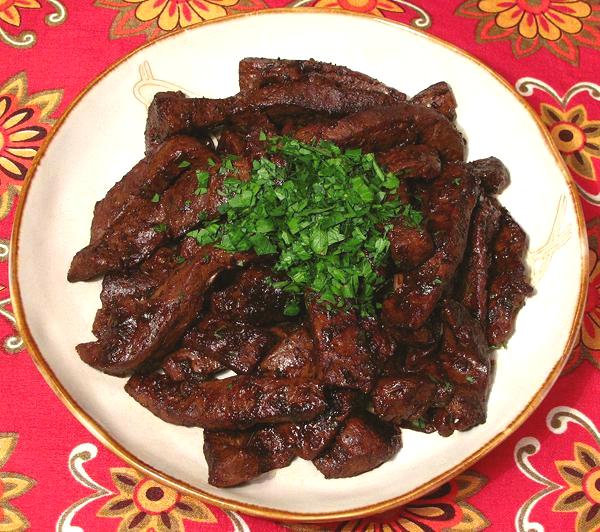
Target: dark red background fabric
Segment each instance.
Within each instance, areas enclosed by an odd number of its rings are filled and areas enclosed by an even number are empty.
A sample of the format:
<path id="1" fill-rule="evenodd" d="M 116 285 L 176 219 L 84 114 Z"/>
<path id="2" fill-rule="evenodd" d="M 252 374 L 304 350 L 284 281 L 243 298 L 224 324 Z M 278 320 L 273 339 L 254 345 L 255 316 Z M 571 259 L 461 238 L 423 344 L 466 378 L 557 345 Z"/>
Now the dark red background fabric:
<path id="1" fill-rule="evenodd" d="M 378 516 L 332 525 L 288 525 L 292 529 L 391 530 L 530 530 L 536 523 L 550 530 L 597 530 L 600 526 L 600 403 L 597 390 L 600 379 L 600 269 L 597 258 L 600 236 L 600 85 L 600 6 L 596 0 L 470 0 L 466 1 L 326 0 L 287 3 L 281 0 L 0 0 L 0 367 L 0 530 L 74 530 L 75 526 L 87 530 L 280 530 L 283 524 L 224 511 L 147 480 L 102 446 L 64 407 L 35 368 L 15 328 L 8 285 L 9 238 L 21 184 L 37 150 L 66 106 L 104 69 L 148 40 L 205 17 L 221 17 L 245 11 L 283 7 L 339 8 L 397 20 L 443 38 L 475 55 L 524 93 L 528 103 L 542 117 L 579 186 L 588 227 L 590 250 L 590 286 L 581 336 L 565 370 L 540 407 L 520 429 L 475 466 L 424 498 Z M 545 185 L 540 175 L 540 194 Z"/>

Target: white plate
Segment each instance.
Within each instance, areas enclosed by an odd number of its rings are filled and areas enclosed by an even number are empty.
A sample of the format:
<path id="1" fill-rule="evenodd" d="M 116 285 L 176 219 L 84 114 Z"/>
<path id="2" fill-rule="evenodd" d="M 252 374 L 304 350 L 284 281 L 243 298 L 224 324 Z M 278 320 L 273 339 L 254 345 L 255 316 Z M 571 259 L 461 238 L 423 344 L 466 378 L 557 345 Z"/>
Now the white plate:
<path id="1" fill-rule="evenodd" d="M 373 513 L 414 498 L 470 465 L 512 432 L 536 407 L 558 374 L 573 343 L 581 315 L 587 279 L 586 241 L 583 221 L 571 180 L 545 130 L 509 86 L 472 58 L 441 41 L 404 26 L 379 19 L 323 11 L 294 9 L 229 18 L 168 36 L 130 55 L 87 88 L 54 129 L 51 141 L 39 154 L 24 191 L 14 228 L 11 271 L 12 293 L 21 330 L 44 376 L 75 415 L 112 450 L 148 474 L 221 505 L 272 518 L 322 520 Z M 348 66 L 411 94 L 441 79 L 451 83 L 458 101 L 458 122 L 468 135 L 470 160 L 496 154 L 511 171 L 512 183 L 500 199 L 530 236 L 530 249 L 539 251 L 530 258 L 536 292 L 519 315 L 516 330 L 506 350 L 498 352 L 495 380 L 490 394 L 487 424 L 447 438 L 404 430 L 404 447 L 395 459 L 368 473 L 351 479 L 325 480 L 309 461 L 296 460 L 290 467 L 272 472 L 245 486 L 224 490 L 207 485 L 207 467 L 202 454 L 202 430 L 167 425 L 139 405 L 123 391 L 124 380 L 104 375 L 81 362 L 73 346 L 91 338 L 91 324 L 99 302 L 100 282 L 68 284 L 66 276 L 71 257 L 87 243 L 94 204 L 142 156 L 146 108 L 141 102 L 166 83 L 149 80 L 149 64 L 155 77 L 186 89 L 190 94 L 221 97 L 237 92 L 237 63 L 243 56 L 313 58 Z"/>

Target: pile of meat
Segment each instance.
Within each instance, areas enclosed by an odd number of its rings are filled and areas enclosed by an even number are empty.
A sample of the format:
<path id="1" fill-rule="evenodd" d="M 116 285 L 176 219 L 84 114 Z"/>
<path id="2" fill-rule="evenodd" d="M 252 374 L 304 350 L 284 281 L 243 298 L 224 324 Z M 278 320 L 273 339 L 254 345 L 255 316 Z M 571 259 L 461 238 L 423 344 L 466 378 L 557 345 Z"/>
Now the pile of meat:
<path id="1" fill-rule="evenodd" d="M 311 461 L 326 478 L 348 477 L 366 472 L 392 458 L 401 446 L 400 427 L 447 435 L 484 423 L 492 368 L 490 352 L 509 338 L 517 313 L 531 292 L 523 259 L 527 244 L 526 234 L 494 197 L 508 185 L 508 170 L 494 157 L 465 163 L 465 142 L 454 125 L 456 101 L 447 83 L 437 83 L 411 98 L 363 74 L 321 62 L 246 58 L 239 63 L 240 93 L 224 99 L 190 98 L 179 92 L 157 93 L 148 113 L 145 157 L 95 205 L 90 244 L 75 255 L 67 278 L 82 282 L 104 274 L 101 302 L 92 330 L 98 341 L 77 345 L 79 355 L 89 365 L 112 375 L 130 377 L 124 388 L 133 398 L 168 423 L 204 428 L 204 449 L 211 484 L 222 487 L 240 484 L 272 469 L 286 466 L 297 456 Z M 231 254 L 215 247 L 200 246 L 187 235 L 200 221 L 217 218 L 224 175 L 219 170 L 224 156 L 235 155 L 234 172 L 238 179 L 249 179 L 253 160 L 268 155 L 263 134 L 292 136 L 306 142 L 328 140 L 345 147 L 374 152 L 380 165 L 402 177 L 398 197 L 423 212 L 424 224 L 416 228 L 399 216 L 388 235 L 391 245 L 390 259 L 381 272 L 389 278 L 389 287 L 380 294 L 381 311 L 378 317 L 362 318 L 352 310 L 330 311 L 315 294 L 307 294 L 301 314 L 290 320 L 283 313 L 290 296 L 268 281 L 282 276 L 271 269 L 273 258 L 246 253 Z M 198 169 L 211 173 L 208 193 L 196 195 Z M 236 375 L 219 379 L 229 369 Z"/>

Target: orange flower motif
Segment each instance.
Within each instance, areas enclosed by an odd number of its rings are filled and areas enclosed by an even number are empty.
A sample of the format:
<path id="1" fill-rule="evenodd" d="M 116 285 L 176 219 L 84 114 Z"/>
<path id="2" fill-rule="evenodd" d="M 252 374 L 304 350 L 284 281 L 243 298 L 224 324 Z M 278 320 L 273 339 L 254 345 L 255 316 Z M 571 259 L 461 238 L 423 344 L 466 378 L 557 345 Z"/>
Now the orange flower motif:
<path id="1" fill-rule="evenodd" d="M 186 27 L 203 20 L 209 20 L 225 16 L 227 13 L 224 7 L 234 6 L 239 0 L 125 0 L 130 3 L 138 4 L 134 15 L 141 21 L 148 21 L 157 20 L 158 25 L 162 30 L 167 31 L 174 30 L 177 26 Z"/>
<path id="2" fill-rule="evenodd" d="M 482 11 L 495 14 L 496 24 L 502 28 L 513 28 L 518 26 L 519 33 L 525 38 L 532 39 L 538 34 L 545 39 L 554 41 L 559 39 L 563 32 L 570 34 L 578 33 L 583 27 L 581 20 L 591 14 L 591 6 L 584 1 L 560 0 L 480 0 L 479 7 Z"/>
<path id="3" fill-rule="evenodd" d="M 578 105 L 572 109 L 562 110 L 542 102 L 541 107 L 541 118 L 550 130 L 551 135 L 567 164 L 571 169 L 590 180 L 595 180 L 596 175 L 593 163 L 593 158 L 600 158 L 600 121 L 592 121 L 588 120 L 586 108 L 582 105 Z"/>
<path id="4" fill-rule="evenodd" d="M 0 89 L 0 219 L 4 218 L 10 209 L 13 197 L 17 194 L 34 157 L 42 141 L 47 136 L 48 126 L 54 121 L 50 117 L 60 102 L 62 95 L 62 90 L 48 91 L 28 95 L 26 74 L 23 72 L 8 80 Z"/>
<path id="5" fill-rule="evenodd" d="M 0 0 L 0 20 L 17 27 L 21 25 L 21 17 L 18 8 L 27 9 L 36 9 L 41 7 L 37 0 Z"/>
<path id="6" fill-rule="evenodd" d="M 122 519 L 117 530 L 123 532 L 132 530 L 141 531 L 148 531 L 169 530 L 175 532 L 185 530 L 183 519 L 199 523 L 215 523 L 216 519 L 207 506 L 191 497 L 180 493 L 169 487 L 143 476 L 132 468 L 111 468 L 111 477 L 119 493 L 109 500 L 96 514 L 100 517 L 109 517 Z"/>
<path id="7" fill-rule="evenodd" d="M 511 41 L 513 52 L 517 58 L 529 55 L 544 47 L 559 57 L 577 65 L 580 45 L 600 50 L 600 8 L 595 1 L 571 0 L 467 0 L 457 7 L 456 14 L 462 16 L 480 20 L 475 32 L 478 42 L 500 41 L 505 39 Z"/>
<path id="8" fill-rule="evenodd" d="M 383 17 L 382 11 L 398 13 L 403 13 L 404 9 L 391 0 L 318 0 L 314 5 L 314 7 L 321 8 L 332 8 L 343 9 L 356 12 L 367 13 L 373 14 L 377 16 Z"/>
<path id="9" fill-rule="evenodd" d="M 600 454 L 597 449 L 577 441 L 574 446 L 574 461 L 557 461 L 556 466 L 559 473 L 567 484 L 567 488 L 557 499 L 552 509 L 557 512 L 577 512 L 576 530 L 598 530 L 600 526 Z"/>

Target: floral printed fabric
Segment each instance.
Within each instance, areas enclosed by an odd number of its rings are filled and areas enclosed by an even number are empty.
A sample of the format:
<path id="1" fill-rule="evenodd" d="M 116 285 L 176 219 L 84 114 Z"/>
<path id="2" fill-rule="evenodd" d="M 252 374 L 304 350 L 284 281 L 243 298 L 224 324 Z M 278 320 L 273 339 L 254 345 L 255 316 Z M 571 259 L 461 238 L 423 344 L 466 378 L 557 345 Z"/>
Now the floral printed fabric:
<path id="1" fill-rule="evenodd" d="M 600 109 L 600 5 L 597 0 L 474 0 L 445 2 L 421 0 L 241 0 L 95 0 L 91 2 L 65 2 L 61 0 L 0 0 L 0 390 L 0 530 L 87 530 L 184 531 L 199 530 L 455 530 L 596 530 L 600 528 L 600 402 L 596 393 L 600 379 Z M 141 44 L 173 30 L 234 13 L 285 6 L 342 9 L 400 21 L 443 38 L 472 53 L 510 81 L 544 122 L 578 185 L 588 226 L 590 253 L 590 286 L 580 338 L 565 371 L 539 409 L 515 434 L 475 466 L 421 499 L 380 515 L 346 522 L 320 525 L 285 525 L 222 510 L 143 477 L 100 445 L 60 403 L 34 367 L 14 326 L 7 276 L 10 231 L 21 184 L 37 150 L 68 103 L 101 71 Z M 545 176 L 539 176 L 542 195 Z"/>

